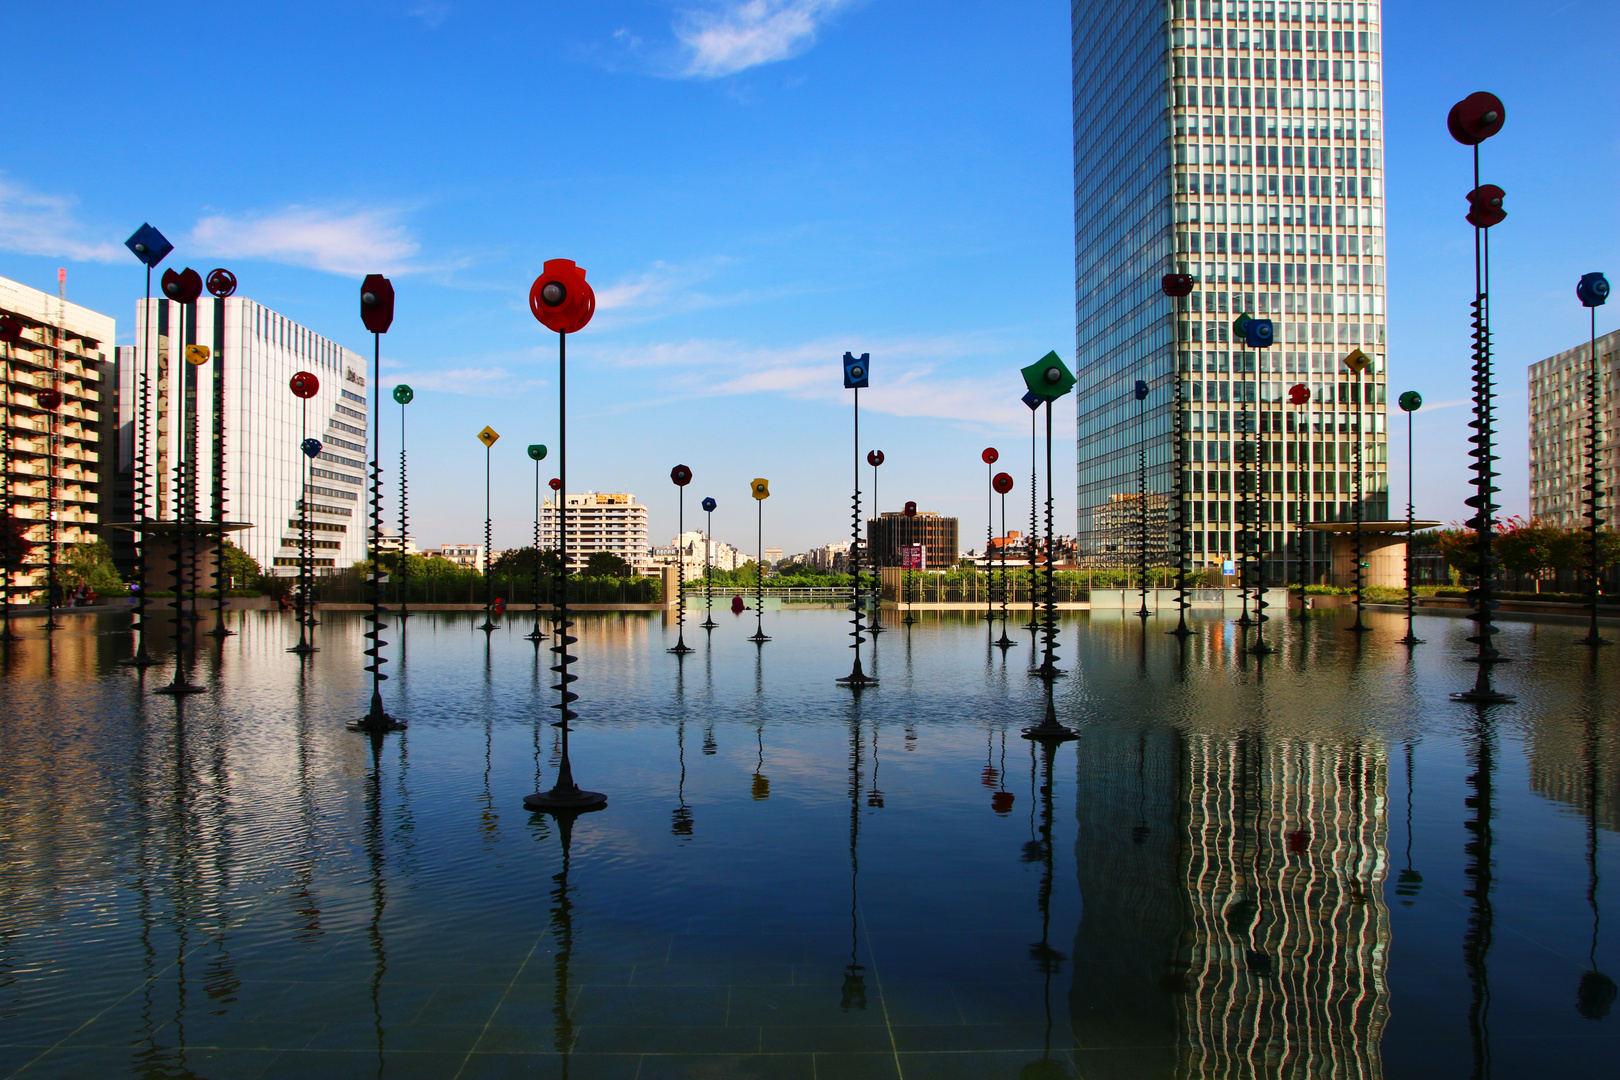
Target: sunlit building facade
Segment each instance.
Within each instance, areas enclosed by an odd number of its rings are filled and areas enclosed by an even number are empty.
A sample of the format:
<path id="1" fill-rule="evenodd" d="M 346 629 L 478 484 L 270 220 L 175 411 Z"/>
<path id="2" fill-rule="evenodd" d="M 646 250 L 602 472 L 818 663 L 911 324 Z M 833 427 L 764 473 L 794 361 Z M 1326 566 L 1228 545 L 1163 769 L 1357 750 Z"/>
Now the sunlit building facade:
<path id="1" fill-rule="evenodd" d="M 181 305 L 163 298 L 137 302 L 136 346 L 120 351 L 120 430 L 121 472 L 129 483 L 139 446 L 142 374 L 149 378 L 148 407 L 151 430 L 146 462 L 153 481 L 145 513 L 158 519 L 174 517 L 174 474 L 186 433 L 181 421 L 188 371 L 196 379 L 198 517 L 213 518 L 215 507 L 213 417 L 216 404 L 224 410 L 223 518 L 252 525 L 231 537 L 270 574 L 292 577 L 298 573 L 301 499 L 309 501 L 315 575 L 325 576 L 366 558 L 366 470 L 369 412 L 366 359 L 246 297 L 202 297 L 182 331 Z M 306 402 L 292 394 L 288 382 L 300 370 L 316 375 L 320 390 Z M 209 346 L 210 361 L 194 368 L 183 359 L 186 343 Z M 299 447 L 306 437 L 321 441 L 321 451 L 308 461 Z"/>
<path id="2" fill-rule="evenodd" d="M 1380 15 L 1378 3 L 1293 3 L 1264 0 L 1073 0 L 1071 7 L 1075 159 L 1078 505 L 1080 559 L 1096 561 L 1107 542 L 1110 499 L 1137 490 L 1138 446 L 1146 446 L 1150 492 L 1170 493 L 1174 378 L 1183 380 L 1186 516 L 1195 565 L 1219 562 L 1239 551 L 1245 410 L 1261 436 L 1258 525 L 1268 574 L 1274 581 L 1297 538 L 1297 454 L 1307 457 L 1308 521 L 1352 518 L 1354 442 L 1363 440 L 1363 514 L 1368 520 L 1386 518 L 1384 219 Z M 1275 346 L 1248 351 L 1231 328 L 1244 313 L 1275 322 Z M 1197 284 L 1179 312 L 1160 290 L 1163 274 L 1190 273 Z M 1356 348 L 1372 357 L 1373 368 L 1358 378 L 1341 361 Z M 1289 385 L 1309 386 L 1312 403 L 1303 410 L 1284 404 Z M 1326 536 L 1308 534 L 1321 573 L 1326 571 Z M 1141 405 L 1132 392 L 1138 378 L 1152 389 Z"/>
<path id="3" fill-rule="evenodd" d="M 581 568 L 593 553 L 606 552 L 618 556 L 638 572 L 653 566 L 648 538 L 648 507 L 636 502 L 633 493 L 586 493 L 566 495 L 567 561 L 570 567 Z M 554 496 L 546 500 L 541 510 L 542 547 L 554 551 L 559 545 L 559 518 Z"/>
<path id="4" fill-rule="evenodd" d="M 1566 528 L 1586 525 L 1585 488 L 1588 479 L 1587 442 L 1590 417 L 1588 379 L 1592 369 L 1592 343 L 1587 342 L 1530 365 L 1528 376 L 1530 408 L 1530 516 Z M 1620 457 L 1616 451 L 1613 433 L 1620 428 L 1620 333 L 1619 329 L 1596 339 L 1598 398 L 1597 423 L 1598 477 L 1605 517 L 1613 525 L 1620 502 Z"/>

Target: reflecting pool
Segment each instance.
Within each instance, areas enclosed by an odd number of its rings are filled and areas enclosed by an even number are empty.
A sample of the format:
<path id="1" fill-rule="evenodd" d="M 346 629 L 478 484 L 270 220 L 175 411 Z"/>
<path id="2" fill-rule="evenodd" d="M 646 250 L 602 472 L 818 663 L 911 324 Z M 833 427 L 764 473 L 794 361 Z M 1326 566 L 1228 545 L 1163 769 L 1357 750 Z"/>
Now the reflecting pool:
<path id="1" fill-rule="evenodd" d="M 71 615 L 52 641 L 26 622 L 27 639 L 0 655 L 0 1077 L 462 1077 L 691 1078 L 1614 1077 L 1619 1059 L 1620 647 L 1596 655 L 1574 643 L 1583 627 L 1504 621 L 1497 683 L 1517 701 L 1482 709 L 1448 700 L 1473 682 L 1464 620 L 1423 618 L 1409 657 L 1399 616 L 1374 613 L 1365 639 L 1344 631 L 1349 611 L 1269 624 L 1277 655 L 1248 656 L 1233 622 L 1204 617 L 1184 645 L 1159 621 L 1079 612 L 1064 619 L 1053 708 L 1080 739 L 1041 746 L 1019 737 L 1046 709 L 1029 632 L 1005 652 L 971 613 L 891 626 L 862 660 L 881 685 L 855 694 L 834 684 L 851 667 L 843 612 L 766 611 L 767 644 L 752 645 L 753 613 L 685 634 L 695 653 L 673 657 L 674 622 L 659 613 L 582 616 L 572 760 L 580 784 L 608 794 L 608 808 L 570 821 L 524 811 L 522 797 L 551 786 L 558 756 L 548 652 L 535 650 L 522 615 L 485 637 L 478 614 L 420 614 L 388 630 L 386 704 L 411 727 L 376 742 L 343 729 L 367 704 L 359 615 L 323 612 L 316 655 L 299 660 L 290 616 L 246 612 L 231 639 L 203 638 L 193 678 L 210 689 L 181 702 L 153 694 L 170 670 L 131 671 L 127 617 Z"/>

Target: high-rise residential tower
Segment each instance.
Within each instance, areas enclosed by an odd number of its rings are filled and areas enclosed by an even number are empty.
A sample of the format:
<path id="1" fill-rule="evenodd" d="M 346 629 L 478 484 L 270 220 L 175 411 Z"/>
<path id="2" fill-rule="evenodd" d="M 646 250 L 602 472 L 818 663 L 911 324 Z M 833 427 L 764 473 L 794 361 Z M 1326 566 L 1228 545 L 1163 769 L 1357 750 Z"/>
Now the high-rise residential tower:
<path id="1" fill-rule="evenodd" d="M 1297 543 L 1298 454 L 1307 457 L 1308 522 L 1352 520 L 1354 445 L 1362 440 L 1364 519 L 1387 518 L 1383 152 L 1379 3 L 1254 0 L 1072 0 L 1078 443 L 1078 535 L 1082 559 L 1134 561 L 1136 532 L 1117 525 L 1119 496 L 1136 497 L 1139 447 L 1146 446 L 1149 497 L 1170 493 L 1175 372 L 1182 378 L 1186 519 L 1194 565 L 1217 563 L 1239 551 L 1244 407 L 1260 434 L 1258 526 L 1268 581 L 1281 580 L 1283 555 Z M 1233 340 L 1233 322 L 1242 314 L 1274 320 L 1275 345 L 1260 352 Z M 1161 294 L 1161 276 L 1179 272 L 1194 276 L 1194 292 L 1179 304 Z M 1313 580 L 1328 570 L 1326 535 L 1307 534 L 1314 554 Z M 1287 389 L 1301 382 L 1312 391 L 1308 407 L 1287 404 Z M 1373 359 L 1358 377 L 1342 361 L 1357 348 Z M 1152 388 L 1143 404 L 1131 392 L 1139 378 Z"/>

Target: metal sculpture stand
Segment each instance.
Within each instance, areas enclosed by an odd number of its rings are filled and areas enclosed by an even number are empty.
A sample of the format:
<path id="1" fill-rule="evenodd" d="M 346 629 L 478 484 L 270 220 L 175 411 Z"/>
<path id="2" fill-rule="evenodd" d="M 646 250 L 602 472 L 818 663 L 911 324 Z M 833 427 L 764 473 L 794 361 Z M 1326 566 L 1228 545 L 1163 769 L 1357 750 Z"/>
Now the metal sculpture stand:
<path id="1" fill-rule="evenodd" d="M 1029 622 L 1021 627 L 1034 632 L 1040 629 L 1039 606 L 1039 575 L 1037 559 L 1038 514 L 1038 445 L 1036 417 L 1040 399 L 1032 394 L 1026 394 L 1022 400 L 1031 409 L 1031 491 L 1029 529 L 1026 545 L 1028 561 L 1031 609 Z"/>
<path id="2" fill-rule="evenodd" d="M 667 651 L 681 658 L 694 650 L 684 642 L 684 614 L 685 610 L 684 595 L 684 555 L 680 538 L 684 535 L 684 488 L 691 478 L 691 471 L 683 465 L 677 465 L 671 475 L 678 488 L 678 531 L 676 543 L 677 573 L 678 582 L 676 599 L 678 634 L 677 644 Z"/>
<path id="3" fill-rule="evenodd" d="M 1173 351 L 1171 364 L 1174 380 L 1172 431 L 1172 526 L 1175 531 L 1176 569 L 1176 599 L 1178 614 L 1177 627 L 1167 632 L 1182 639 L 1194 632 L 1187 626 L 1186 615 L 1189 605 L 1186 593 L 1187 566 L 1190 560 L 1186 522 L 1184 399 L 1184 381 L 1181 368 L 1180 316 L 1183 299 L 1194 286 L 1189 274 L 1166 275 L 1162 282 L 1162 290 L 1175 302 L 1172 315 Z"/>
<path id="4" fill-rule="evenodd" d="M 872 616 L 867 632 L 875 638 L 886 629 L 881 624 L 881 608 L 882 598 L 881 569 L 875 550 L 871 555 L 872 577 Z M 883 451 L 869 451 L 868 460 L 872 466 L 874 479 L 873 496 L 874 517 L 881 519 L 878 498 L 878 468 L 884 461 Z"/>
<path id="5" fill-rule="evenodd" d="M 991 550 L 994 538 L 994 514 L 992 501 L 994 488 L 993 476 L 994 464 L 999 458 L 999 453 L 993 448 L 986 448 L 982 453 L 981 458 L 987 465 L 986 509 L 987 513 L 986 546 L 982 563 L 985 571 L 986 589 L 986 610 L 982 618 L 987 621 L 993 621 L 996 617 L 995 581 L 993 576 Z"/>
<path id="6" fill-rule="evenodd" d="M 57 436 L 60 395 L 53 385 L 49 391 L 57 396 L 48 410 L 46 491 L 48 568 L 46 592 L 47 606 L 47 620 L 42 628 L 49 633 L 63 627 L 56 619 L 60 586 L 58 574 L 58 530 L 56 462 L 60 454 Z M 58 330 L 58 351 L 60 348 L 60 330 Z"/>
<path id="7" fill-rule="evenodd" d="M 1242 470 L 1239 479 L 1242 499 L 1239 518 L 1237 564 L 1242 611 L 1235 624 L 1246 628 L 1254 624 L 1249 605 L 1249 590 L 1253 580 L 1250 556 L 1255 534 L 1255 483 L 1253 454 L 1250 437 L 1252 423 L 1249 396 L 1245 391 L 1243 406 L 1236 419 L 1238 438 L 1234 441 L 1242 450 L 1241 458 Z M 1241 385 L 1247 389 L 1248 384 L 1234 381 L 1234 389 Z M 1235 350 L 1235 355 L 1242 355 Z"/>
<path id="8" fill-rule="evenodd" d="M 528 447 L 529 456 L 535 463 L 535 513 L 533 525 L 533 557 L 531 561 L 531 596 L 534 614 L 534 627 L 525 639 L 537 643 L 546 637 L 542 630 L 542 622 L 540 600 L 541 568 L 541 483 L 540 462 L 545 456 L 546 451 L 543 445 L 536 444 Z"/>
<path id="9" fill-rule="evenodd" d="M 211 417 L 212 421 L 212 528 L 217 530 L 214 546 L 215 623 L 207 635 L 220 639 L 237 634 L 225 626 L 226 595 L 229 577 L 224 568 L 226 492 L 225 376 L 224 365 L 224 299 L 235 292 L 236 278 L 224 269 L 216 269 L 210 273 L 206 284 L 215 297 L 214 316 L 213 384 Z"/>
<path id="10" fill-rule="evenodd" d="M 1136 615 L 1145 622 L 1152 615 L 1147 606 L 1148 592 L 1148 561 L 1147 556 L 1148 528 L 1146 470 L 1146 452 L 1145 443 L 1139 438 L 1138 443 L 1139 473 L 1138 496 L 1138 568 L 1140 605 Z"/>
<path id="11" fill-rule="evenodd" d="M 1042 615 L 1040 631 L 1042 644 L 1042 661 L 1030 673 L 1049 681 L 1065 674 L 1057 665 L 1057 637 L 1055 587 L 1055 545 L 1052 479 L 1052 405 L 1049 399 L 1046 403 L 1046 457 L 1047 487 L 1045 506 L 1045 554 L 1042 578 Z M 1037 736 L 1029 734 L 1040 729 L 1030 729 L 1024 733 L 1030 737 L 1054 737 L 1049 730 Z M 1063 729 L 1067 734 L 1061 737 L 1074 737 L 1072 732 Z M 1044 721 L 1040 728 L 1045 729 L 1049 726 Z"/>
<path id="12" fill-rule="evenodd" d="M 408 528 L 408 485 L 406 435 L 406 406 L 414 397 L 414 391 L 407 385 L 402 384 L 394 388 L 393 397 L 401 405 L 401 439 L 399 485 L 399 553 L 397 567 L 399 586 L 400 605 L 395 614 L 401 620 L 409 618 L 412 614 L 408 607 L 409 569 L 407 548 Z M 538 605 L 536 601 L 536 629 L 538 630 Z"/>
<path id="13" fill-rule="evenodd" d="M 156 689 L 156 693 L 179 696 L 202 692 L 205 688 L 189 681 L 189 665 L 186 652 L 186 631 L 188 620 L 184 604 L 187 592 L 195 593 L 195 552 L 191 542 L 195 515 L 195 461 L 196 451 L 195 366 L 182 359 L 183 366 L 179 458 L 174 471 L 175 525 L 172 562 L 174 585 L 174 620 L 173 639 L 175 667 L 170 683 Z M 193 303 L 182 301 L 180 305 L 182 349 L 193 342 L 187 339 L 195 332 L 194 318 L 188 327 L 187 314 Z"/>
<path id="14" fill-rule="evenodd" d="M 1267 514 L 1261 512 L 1263 506 L 1269 506 L 1269 500 L 1262 499 L 1261 466 L 1264 462 L 1264 436 L 1265 422 L 1259 418 L 1259 366 L 1266 353 L 1262 352 L 1256 357 L 1255 388 L 1257 420 L 1254 426 L 1254 440 L 1250 455 L 1254 462 L 1255 530 L 1252 537 L 1255 593 L 1254 620 L 1256 627 L 1256 641 L 1247 651 L 1254 655 L 1269 655 L 1275 651 L 1265 640 L 1265 623 L 1271 620 L 1265 613 L 1268 604 L 1265 598 L 1265 562 L 1262 552 L 1262 539 L 1265 534 L 1262 530 Z"/>
<path id="15" fill-rule="evenodd" d="M 484 595 L 486 617 L 484 623 L 475 628 L 488 634 L 500 626 L 493 622 L 494 608 L 492 552 L 491 483 L 491 457 L 493 440 L 487 440 L 486 445 L 486 516 L 484 526 Z"/>
<path id="16" fill-rule="evenodd" d="M 1508 702 L 1514 699 L 1494 689 L 1491 680 L 1493 666 L 1504 659 L 1491 642 L 1497 632 L 1491 614 L 1499 606 L 1493 595 L 1495 510 L 1494 463 L 1494 387 L 1489 319 L 1489 227 L 1502 219 L 1500 188 L 1487 191 L 1479 185 L 1479 142 L 1498 131 L 1506 112 L 1493 97 L 1476 94 L 1455 106 L 1448 120 L 1453 136 L 1473 148 L 1474 191 L 1469 194 L 1474 207 L 1468 216 L 1474 229 L 1475 297 L 1471 304 L 1473 312 L 1473 417 L 1470 422 L 1475 493 L 1464 501 L 1475 510 L 1475 516 L 1466 523 L 1476 531 L 1476 586 L 1470 593 L 1477 632 L 1466 639 L 1477 646 L 1475 683 L 1471 689 L 1453 695 L 1453 699 L 1483 704 Z"/>
<path id="17" fill-rule="evenodd" d="M 133 480 L 136 524 L 143 527 L 148 521 L 151 496 L 150 455 L 150 351 L 144 339 L 140 347 L 141 367 L 139 378 L 139 418 L 136 435 L 138 441 Z M 136 530 L 136 584 L 137 596 L 134 628 L 137 633 L 137 646 L 133 656 L 123 661 L 124 665 L 143 668 L 159 663 L 148 651 L 146 637 L 149 620 L 147 586 L 148 535 L 144 527 Z M 143 307 L 150 334 L 155 335 L 151 302 L 151 266 L 146 266 L 146 289 Z"/>
<path id="18" fill-rule="evenodd" d="M 1600 635 L 1598 628 L 1598 610 L 1602 589 L 1599 529 L 1605 523 L 1601 515 L 1603 491 L 1599 469 L 1599 450 L 1597 432 L 1597 419 L 1599 404 L 1599 379 L 1596 346 L 1596 309 L 1606 301 L 1609 291 L 1608 281 L 1599 272 L 1583 276 L 1578 292 L 1591 317 L 1589 363 L 1587 386 L 1587 427 L 1584 451 L 1587 462 L 1587 479 L 1584 486 L 1587 523 L 1589 563 L 1589 627 L 1587 635 L 1576 643 L 1600 647 L 1611 643 Z"/>
<path id="19" fill-rule="evenodd" d="M 285 650 L 302 656 L 318 651 L 313 640 L 310 594 L 312 587 L 312 544 L 309 511 L 309 486 L 312 457 L 309 451 L 309 438 L 307 432 L 307 398 L 301 398 L 301 420 L 302 488 L 298 502 L 299 514 L 299 585 L 295 616 L 300 630 L 298 644 Z"/>
<path id="20" fill-rule="evenodd" d="M 1301 590 L 1298 618 L 1302 623 L 1308 619 L 1307 596 L 1310 563 L 1308 545 L 1314 543 L 1314 535 L 1305 529 L 1310 516 L 1309 464 L 1310 454 L 1309 432 L 1310 424 L 1310 411 L 1306 408 L 1301 411 L 1296 434 L 1298 505 L 1296 519 L 1298 575 Z M 1309 389 L 1300 383 L 1303 393 L 1299 405 L 1309 405 Z"/>
<path id="21" fill-rule="evenodd" d="M 1406 508 L 1407 538 L 1404 563 L 1405 582 L 1406 634 L 1398 642 L 1410 646 L 1423 643 L 1422 639 L 1416 638 L 1414 630 L 1415 606 L 1415 589 L 1412 552 L 1415 530 L 1413 478 L 1413 414 L 1421 404 L 1421 397 L 1415 392 L 1407 392 L 1400 395 L 1399 406 L 1407 413 L 1408 421 L 1407 489 L 1408 497 Z"/>
<path id="22" fill-rule="evenodd" d="M 608 801 L 605 794 L 581 789 L 574 780 L 569 753 L 570 721 L 578 716 L 569 706 L 579 697 L 568 688 L 578 678 L 567 669 L 576 658 L 567 651 L 578 640 L 569 632 L 573 625 L 569 617 L 570 583 L 567 561 L 566 469 L 567 453 L 566 428 L 566 330 L 559 330 L 559 459 L 558 548 L 559 554 L 557 580 L 554 587 L 554 643 L 550 649 L 559 661 L 550 668 L 560 677 L 553 689 L 560 693 L 560 701 L 551 707 L 558 710 L 560 718 L 552 724 L 561 732 L 559 771 L 552 790 L 527 796 L 523 801 L 527 809 L 540 811 L 587 812 L 604 809 Z M 547 291 L 560 286 L 549 281 L 543 288 Z M 581 274 L 578 285 L 586 288 Z M 565 292 L 559 304 L 568 301 Z"/>
<path id="23" fill-rule="evenodd" d="M 850 609 L 851 613 L 853 662 L 850 674 L 837 680 L 838 684 L 855 690 L 876 684 L 877 680 L 866 675 L 862 667 L 860 648 L 864 642 L 862 617 L 864 604 L 861 573 L 862 529 L 861 493 L 859 487 L 860 456 L 859 451 L 859 384 L 854 389 L 854 489 L 852 497 L 852 542 L 850 550 L 850 561 L 853 580 Z M 867 381 L 864 368 L 860 368 L 856 381 L 863 384 Z M 846 370 L 852 359 L 846 352 L 845 359 Z"/>
<path id="24" fill-rule="evenodd" d="M 756 614 L 756 632 L 746 640 L 762 645 L 772 639 L 764 634 L 762 626 L 764 577 L 762 532 L 763 500 L 759 500 L 757 507 L 756 570 L 755 610 Z"/>
<path id="25" fill-rule="evenodd" d="M 711 631 L 719 625 L 712 617 L 712 513 L 717 504 L 712 498 L 706 497 L 703 504 L 706 516 L 704 587 L 705 610 L 706 618 L 700 626 L 707 631 Z"/>
<path id="26" fill-rule="evenodd" d="M 0 324 L 0 339 L 6 346 L 5 381 L 0 384 L 5 400 L 4 426 L 0 430 L 0 436 L 3 440 L 3 470 L 0 474 L 0 498 L 3 502 L 3 527 L 5 531 L 0 540 L 4 545 L 3 558 L 4 585 L 3 590 L 3 622 L 0 626 L 0 643 L 21 640 L 12 627 L 12 604 L 17 546 L 13 541 L 17 535 L 12 477 L 14 460 L 11 427 L 14 418 L 11 391 L 13 345 L 20 332 L 20 325 L 8 316 Z M 137 462 L 137 490 L 141 482 L 141 473 Z M 144 590 L 139 601 L 144 604 Z M 152 663 L 149 657 L 143 663 Z"/>
<path id="27" fill-rule="evenodd" d="M 380 684 L 388 678 L 380 669 L 387 660 L 380 653 L 385 644 L 380 635 L 386 627 L 382 620 L 380 551 L 381 521 L 381 482 L 380 459 L 381 420 L 380 337 L 392 320 L 393 289 L 384 277 L 369 275 L 362 287 L 362 313 L 374 337 L 373 388 L 375 395 L 369 423 L 373 425 L 372 442 L 370 500 L 370 523 L 367 531 L 369 564 L 368 589 L 370 603 L 369 626 L 365 635 L 368 645 L 364 653 L 369 662 L 363 669 L 373 675 L 369 709 L 365 716 L 348 724 L 350 730 L 366 732 L 374 736 L 406 727 L 406 723 L 387 713 L 380 694 Z M 376 322 L 377 314 L 386 310 L 386 315 Z M 400 554 L 403 560 L 403 531 Z"/>
<path id="28" fill-rule="evenodd" d="M 1355 578 L 1354 604 L 1357 617 L 1347 631 L 1360 634 L 1372 630 L 1364 621 L 1364 586 L 1365 578 L 1363 533 L 1362 528 L 1364 520 L 1364 430 L 1362 405 L 1357 404 L 1352 461 L 1354 470 L 1353 477 L 1354 516 L 1353 551 Z M 1356 370 L 1357 378 L 1355 400 L 1360 403 L 1363 389 L 1362 370 Z"/>

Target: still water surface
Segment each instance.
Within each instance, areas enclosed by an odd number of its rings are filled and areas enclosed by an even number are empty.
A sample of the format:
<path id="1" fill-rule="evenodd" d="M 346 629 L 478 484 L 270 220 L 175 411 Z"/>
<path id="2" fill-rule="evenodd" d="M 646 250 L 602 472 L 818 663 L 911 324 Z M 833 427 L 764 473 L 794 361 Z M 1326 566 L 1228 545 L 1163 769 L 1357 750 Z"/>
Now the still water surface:
<path id="1" fill-rule="evenodd" d="M 0 725 L 0 1077 L 908 1077 L 1613 1077 L 1620 1069 L 1620 905 L 1620 648 L 1592 658 L 1569 626 L 1505 623 L 1498 681 L 1518 702 L 1483 711 L 1447 700 L 1473 680 L 1462 620 L 1419 620 L 1425 643 L 1408 658 L 1397 617 L 1380 615 L 1360 646 L 1333 611 L 1303 627 L 1273 621 L 1276 657 L 1244 656 L 1232 623 L 1206 619 L 1186 646 L 1131 617 L 1077 614 L 1064 621 L 1055 710 L 1082 738 L 1046 749 L 1018 737 L 1045 709 L 1027 632 L 1005 656 L 971 616 L 940 616 L 884 634 L 865 664 L 882 684 L 857 696 L 833 684 L 850 666 L 841 612 L 767 612 L 765 646 L 745 642 L 754 620 L 725 614 L 711 638 L 688 622 L 686 659 L 666 655 L 675 631 L 660 614 L 582 617 L 575 775 L 611 803 L 567 827 L 521 808 L 522 796 L 551 786 L 556 756 L 548 680 L 520 616 L 486 639 L 475 615 L 419 615 L 389 631 L 387 705 L 411 727 L 374 745 L 342 727 L 365 706 L 359 617 L 325 613 L 318 654 L 303 662 L 283 651 L 296 637 L 288 616 L 249 612 L 224 644 L 205 638 L 195 677 L 211 690 L 181 703 L 149 693 L 169 675 L 115 666 L 132 649 L 124 618 L 78 615 L 48 644 L 37 629 L 3 656 Z"/>

